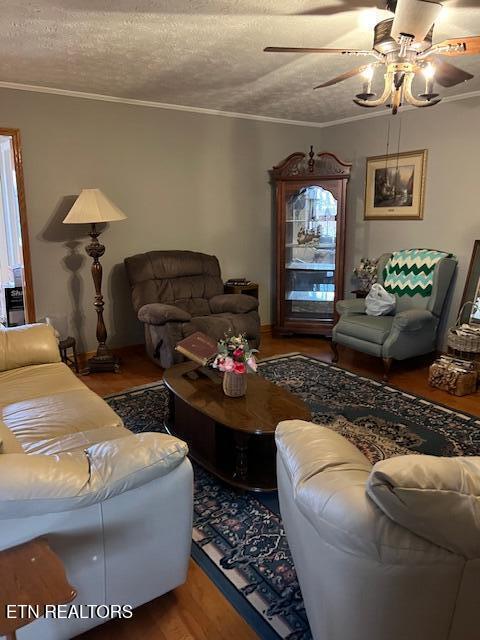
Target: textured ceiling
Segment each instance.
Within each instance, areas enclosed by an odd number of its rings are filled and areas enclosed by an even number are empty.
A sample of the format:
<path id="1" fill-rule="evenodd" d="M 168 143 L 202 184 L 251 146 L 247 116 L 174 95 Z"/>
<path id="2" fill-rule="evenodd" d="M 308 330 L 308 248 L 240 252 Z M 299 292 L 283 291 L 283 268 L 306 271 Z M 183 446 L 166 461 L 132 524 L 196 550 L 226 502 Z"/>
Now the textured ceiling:
<path id="1" fill-rule="evenodd" d="M 374 0 L 36 0 L 25 2 L 2 0 L 0 18 L 0 81 L 34 85 L 113 96 L 294 120 L 325 122 L 366 113 L 350 101 L 360 88 L 360 81 L 354 78 L 332 88 L 312 91 L 313 86 L 358 64 L 358 59 L 339 56 L 302 55 L 262 53 L 264 46 L 325 46 L 371 48 L 372 34 L 368 24 L 392 15 L 379 9 L 375 15 L 373 7 L 384 5 Z M 445 0 L 446 11 L 436 28 L 435 41 L 450 37 L 480 34 L 480 0 Z M 440 91 L 444 96 L 480 90 L 480 56 L 449 59 L 477 76 L 460 87 Z"/>

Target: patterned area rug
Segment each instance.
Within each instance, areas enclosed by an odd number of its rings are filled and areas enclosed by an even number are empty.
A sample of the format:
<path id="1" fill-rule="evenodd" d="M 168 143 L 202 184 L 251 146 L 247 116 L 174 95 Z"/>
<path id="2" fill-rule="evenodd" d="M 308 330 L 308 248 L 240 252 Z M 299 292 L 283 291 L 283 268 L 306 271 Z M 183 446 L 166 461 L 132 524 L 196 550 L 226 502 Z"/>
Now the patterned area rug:
<path id="1" fill-rule="evenodd" d="M 271 496 L 236 492 L 195 464 L 194 526 L 192 555 L 255 630 L 262 639 L 310 640 L 311 636 L 295 571 L 275 499 Z M 327 425 L 349 439 L 374 463 L 384 458 L 407 453 L 422 453 L 445 456 L 480 455 L 480 420 L 372 380 L 309 357 L 296 354 L 264 360 L 259 367 L 261 375 L 301 396 L 310 407 L 315 422 Z M 161 382 L 108 397 L 108 402 L 133 432 L 163 431 L 163 423 L 168 410 L 166 389 Z"/>

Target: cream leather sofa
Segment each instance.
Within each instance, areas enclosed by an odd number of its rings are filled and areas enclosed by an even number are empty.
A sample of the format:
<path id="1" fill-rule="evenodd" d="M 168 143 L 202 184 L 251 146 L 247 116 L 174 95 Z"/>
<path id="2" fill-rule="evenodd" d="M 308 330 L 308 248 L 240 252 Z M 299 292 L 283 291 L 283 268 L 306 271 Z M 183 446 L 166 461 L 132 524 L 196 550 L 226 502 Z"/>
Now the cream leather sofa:
<path id="1" fill-rule="evenodd" d="M 278 426 L 276 434 L 278 453 L 277 467 L 280 507 L 313 635 L 316 640 L 479 640 L 480 629 L 480 458 L 441 458 L 419 455 L 400 456 L 377 463 L 373 468 L 360 451 L 340 435 L 327 428 L 301 421 L 285 421 Z"/>
<path id="2" fill-rule="evenodd" d="M 44 324 L 0 331 L 0 550 L 39 536 L 45 536 L 64 562 L 68 578 L 77 591 L 76 604 L 128 604 L 135 607 L 172 589 L 185 581 L 190 553 L 192 513 L 192 472 L 185 443 L 173 437 L 156 433 L 133 434 L 122 425 L 122 421 L 101 398 L 89 390 L 61 361 L 52 329 Z M 39 620 L 18 631 L 19 640 L 61 640 L 70 638 L 102 622 L 102 618 L 88 619 Z"/>

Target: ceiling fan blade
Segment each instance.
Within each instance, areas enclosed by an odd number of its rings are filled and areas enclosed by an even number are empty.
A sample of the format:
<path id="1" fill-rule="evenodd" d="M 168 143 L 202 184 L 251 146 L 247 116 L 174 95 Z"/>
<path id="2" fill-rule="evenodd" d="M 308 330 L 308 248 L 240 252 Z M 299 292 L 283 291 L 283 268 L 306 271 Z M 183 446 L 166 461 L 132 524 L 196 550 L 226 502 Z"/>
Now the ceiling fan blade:
<path id="1" fill-rule="evenodd" d="M 449 7 L 456 9 L 467 8 L 478 8 L 478 4 L 477 0 L 441 0 L 443 5 Z"/>
<path id="2" fill-rule="evenodd" d="M 435 81 L 443 87 L 447 88 L 452 87 L 467 81 L 473 78 L 473 75 L 449 63 L 435 57 L 433 64 L 435 69 Z"/>
<path id="3" fill-rule="evenodd" d="M 414 38 L 415 41 L 422 42 L 441 12 L 442 5 L 432 0 L 398 0 L 391 31 L 391 36 L 397 41 L 401 35 L 408 35 Z"/>
<path id="4" fill-rule="evenodd" d="M 451 38 L 435 44 L 431 49 L 432 53 L 436 53 L 439 55 L 454 57 L 454 56 L 471 55 L 476 55 L 480 54 L 480 36 L 468 36 L 461 38 Z M 442 51 L 440 50 L 445 47 L 457 47 L 451 51 Z"/>
<path id="5" fill-rule="evenodd" d="M 370 67 L 375 67 L 382 63 L 375 63 L 372 65 L 363 65 L 348 71 L 328 81 L 314 87 L 316 89 L 328 87 L 336 84 L 355 76 L 360 74 Z"/>
<path id="6" fill-rule="evenodd" d="M 267 47 L 262 51 L 267 52 L 273 52 L 296 53 L 318 53 L 341 54 L 364 55 L 375 55 L 372 51 L 352 49 L 343 49 L 319 48 L 297 47 Z"/>
<path id="7" fill-rule="evenodd" d="M 336 4 L 326 4 L 324 1 L 322 5 L 295 13 L 294 15 L 310 15 L 314 16 L 335 15 L 345 12 L 350 12 L 358 10 L 368 10 L 374 8 L 381 9 L 385 9 L 385 5 L 396 0 L 338 0 Z"/>

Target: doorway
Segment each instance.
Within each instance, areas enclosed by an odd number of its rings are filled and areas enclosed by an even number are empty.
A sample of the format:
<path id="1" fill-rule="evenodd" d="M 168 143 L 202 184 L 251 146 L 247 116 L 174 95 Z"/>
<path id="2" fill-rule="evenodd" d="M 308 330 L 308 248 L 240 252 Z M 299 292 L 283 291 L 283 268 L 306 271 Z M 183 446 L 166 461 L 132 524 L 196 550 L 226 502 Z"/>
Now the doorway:
<path id="1" fill-rule="evenodd" d="M 35 321 L 35 313 L 25 200 L 22 159 L 19 129 L 0 129 L 0 323 L 6 326 L 15 326 Z"/>

